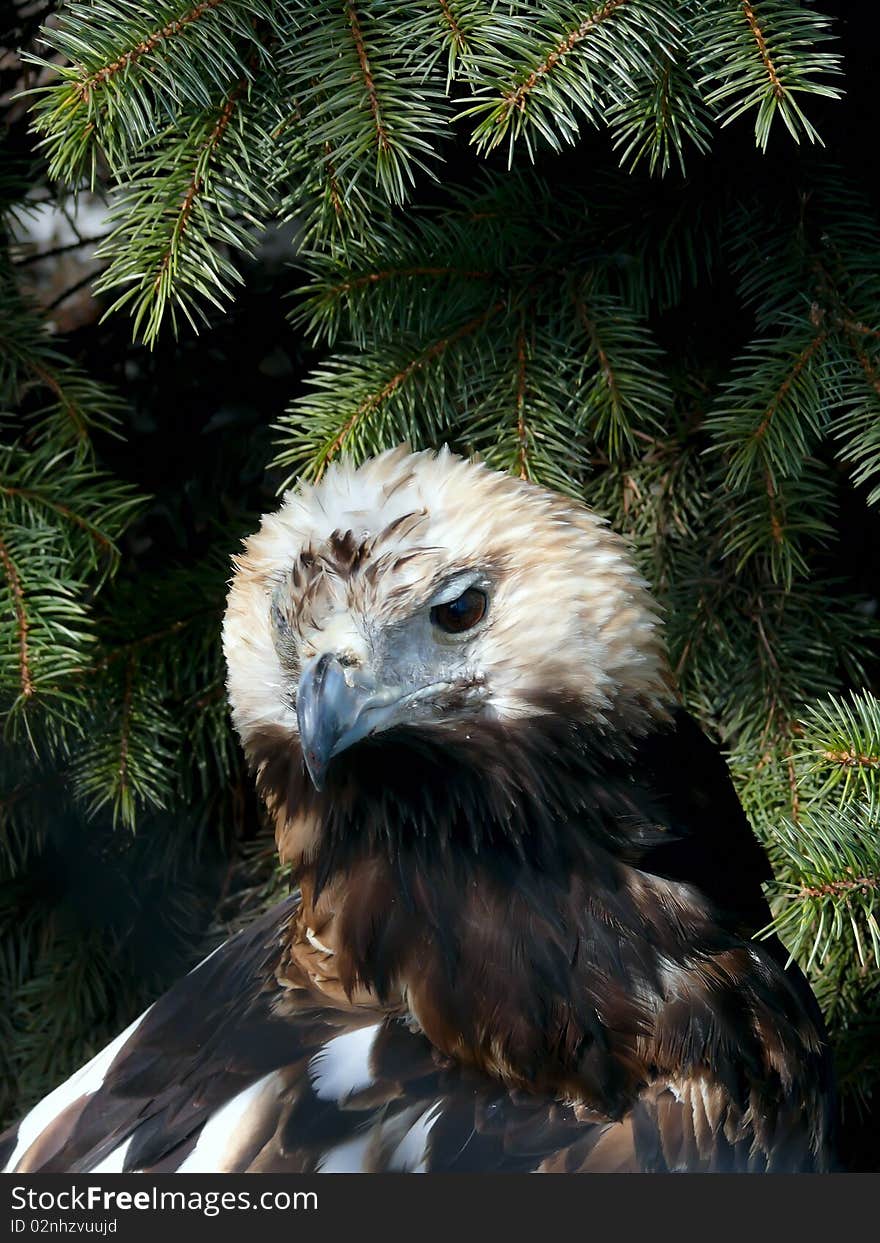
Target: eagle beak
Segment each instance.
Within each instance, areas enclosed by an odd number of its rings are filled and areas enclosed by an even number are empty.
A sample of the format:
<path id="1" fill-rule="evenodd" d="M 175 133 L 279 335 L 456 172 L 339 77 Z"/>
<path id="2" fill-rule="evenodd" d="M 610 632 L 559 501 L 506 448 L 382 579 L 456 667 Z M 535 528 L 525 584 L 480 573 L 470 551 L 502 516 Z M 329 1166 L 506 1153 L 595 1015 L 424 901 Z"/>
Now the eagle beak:
<path id="1" fill-rule="evenodd" d="M 356 671 L 346 666 L 333 654 L 324 654 L 308 663 L 302 671 L 297 694 L 297 718 L 304 761 L 315 790 L 322 790 L 327 768 L 332 757 L 340 753 L 371 732 L 374 722 L 370 708 L 381 706 L 388 701 L 373 688 L 356 680 Z"/>

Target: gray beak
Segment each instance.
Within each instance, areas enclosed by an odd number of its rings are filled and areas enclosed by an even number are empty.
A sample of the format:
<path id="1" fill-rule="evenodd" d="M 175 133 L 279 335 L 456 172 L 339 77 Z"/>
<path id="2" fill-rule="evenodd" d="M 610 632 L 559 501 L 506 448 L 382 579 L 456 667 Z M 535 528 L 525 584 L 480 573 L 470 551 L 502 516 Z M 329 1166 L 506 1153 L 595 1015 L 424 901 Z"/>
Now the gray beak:
<path id="1" fill-rule="evenodd" d="M 300 679 L 297 696 L 297 717 L 304 762 L 316 790 L 322 790 L 327 768 L 332 757 L 347 748 L 371 731 L 365 717 L 366 710 L 376 704 L 375 690 L 346 679 L 346 669 L 334 654 L 323 654 L 305 666 Z"/>

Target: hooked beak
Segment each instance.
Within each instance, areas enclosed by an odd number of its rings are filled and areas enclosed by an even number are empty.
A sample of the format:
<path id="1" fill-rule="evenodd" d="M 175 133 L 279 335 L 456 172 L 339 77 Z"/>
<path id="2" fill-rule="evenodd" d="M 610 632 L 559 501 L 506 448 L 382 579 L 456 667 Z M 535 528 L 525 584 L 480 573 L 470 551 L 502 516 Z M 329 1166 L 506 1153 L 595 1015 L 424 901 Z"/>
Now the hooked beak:
<path id="1" fill-rule="evenodd" d="M 388 714 L 384 711 L 397 699 L 359 681 L 356 670 L 348 668 L 333 654 L 326 653 L 305 665 L 299 682 L 296 710 L 303 757 L 314 787 L 321 791 L 330 760 L 380 726 Z"/>
<path id="2" fill-rule="evenodd" d="M 415 685 L 378 685 L 369 672 L 342 662 L 334 653 L 325 653 L 307 662 L 302 671 L 297 692 L 296 709 L 299 733 L 304 762 L 315 789 L 321 791 L 330 760 L 368 736 L 409 720 L 425 706 L 449 690 L 450 684 L 446 681 L 419 682 Z M 476 683 L 468 683 L 468 688 L 473 689 Z"/>

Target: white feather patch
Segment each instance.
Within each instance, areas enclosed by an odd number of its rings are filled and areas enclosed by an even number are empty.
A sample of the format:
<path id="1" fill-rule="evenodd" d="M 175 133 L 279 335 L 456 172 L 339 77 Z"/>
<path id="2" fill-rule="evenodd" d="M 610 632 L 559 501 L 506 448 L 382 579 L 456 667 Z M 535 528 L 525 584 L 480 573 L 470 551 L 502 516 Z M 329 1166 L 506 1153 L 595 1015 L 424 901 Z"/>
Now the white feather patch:
<path id="1" fill-rule="evenodd" d="M 320 1100 L 342 1102 L 354 1094 L 371 1086 L 374 1080 L 369 1061 L 374 1041 L 379 1029 L 379 1024 L 346 1033 L 330 1040 L 309 1062 L 309 1073 L 315 1094 Z"/>
<path id="2" fill-rule="evenodd" d="M 111 1152 L 105 1159 L 90 1169 L 90 1173 L 122 1173 L 126 1155 L 132 1141 L 133 1136 L 129 1136 L 125 1141 Z"/>
<path id="3" fill-rule="evenodd" d="M 389 1158 L 388 1166 L 389 1172 L 399 1172 L 424 1173 L 430 1131 L 441 1115 L 441 1102 L 435 1102 L 415 1120 Z"/>
<path id="4" fill-rule="evenodd" d="M 240 1146 L 243 1133 L 247 1126 L 247 1115 L 254 1109 L 259 1109 L 260 1102 L 266 1093 L 276 1093 L 280 1082 L 277 1073 L 273 1071 L 256 1081 L 227 1102 L 207 1120 L 202 1129 L 195 1147 L 178 1168 L 177 1173 L 218 1173 L 227 1172 L 226 1165 Z"/>
<path id="5" fill-rule="evenodd" d="M 362 1134 L 331 1149 L 321 1161 L 316 1170 L 320 1173 L 364 1173 L 364 1160 L 371 1138 L 371 1133 L 367 1131 Z"/>
<path id="6" fill-rule="evenodd" d="M 109 1044 L 77 1072 L 34 1106 L 19 1125 L 17 1143 L 3 1172 L 10 1173 L 15 1171 L 17 1163 L 48 1126 L 67 1108 L 81 1097 L 93 1094 L 101 1087 L 107 1071 L 118 1053 L 149 1012 L 150 1006 Z"/>

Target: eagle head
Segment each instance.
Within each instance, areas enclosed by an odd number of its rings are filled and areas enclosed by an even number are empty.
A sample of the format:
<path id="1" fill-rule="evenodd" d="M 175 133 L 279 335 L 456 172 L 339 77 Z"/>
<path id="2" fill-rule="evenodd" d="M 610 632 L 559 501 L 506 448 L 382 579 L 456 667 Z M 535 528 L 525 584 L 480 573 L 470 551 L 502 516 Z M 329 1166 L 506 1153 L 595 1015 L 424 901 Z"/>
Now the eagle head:
<path id="1" fill-rule="evenodd" d="M 478 738 L 481 730 L 561 712 L 607 730 L 643 731 L 662 711 L 669 694 L 655 609 L 621 542 L 600 518 L 570 499 L 442 450 L 412 453 L 402 446 L 358 465 L 332 464 L 319 482 L 294 488 L 236 556 L 223 633 L 229 695 L 236 727 L 253 762 L 266 735 L 304 764 L 314 787 L 320 790 L 345 752 L 410 734 L 437 741 Z"/>

